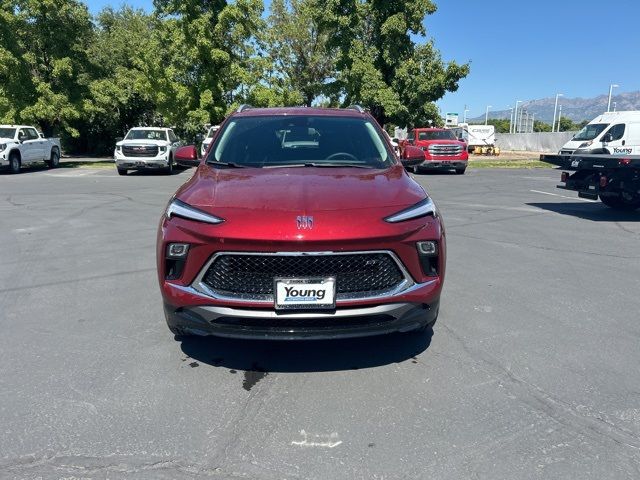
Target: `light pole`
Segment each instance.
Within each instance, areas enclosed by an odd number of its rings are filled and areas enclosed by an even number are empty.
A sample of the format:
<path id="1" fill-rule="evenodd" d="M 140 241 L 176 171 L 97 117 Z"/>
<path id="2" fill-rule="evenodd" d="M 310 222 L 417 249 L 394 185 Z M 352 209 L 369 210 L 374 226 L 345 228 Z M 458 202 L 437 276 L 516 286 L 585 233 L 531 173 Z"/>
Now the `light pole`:
<path id="1" fill-rule="evenodd" d="M 509 126 L 509 133 L 512 133 L 513 114 L 513 107 L 508 106 L 506 107 L 510 109 Z"/>
<path id="2" fill-rule="evenodd" d="M 515 104 L 514 115 L 514 132 L 512 133 L 519 133 L 517 132 L 518 116 L 517 118 L 518 110 L 518 104 L 523 102 L 519 100 L 517 100 Z"/>
<path id="3" fill-rule="evenodd" d="M 617 104 L 618 103 L 614 101 L 613 104 L 613 109 L 614 113 L 616 110 Z"/>
<path id="4" fill-rule="evenodd" d="M 463 117 L 463 123 L 466 123 L 466 117 L 467 113 L 469 110 L 467 105 L 465 104 L 464 108 Z"/>
<path id="5" fill-rule="evenodd" d="M 562 109 L 562 105 L 560 105 L 559 108 L 558 120 L 557 127 L 557 132 L 560 132 L 560 125 Z"/>
<path id="6" fill-rule="evenodd" d="M 555 99 L 554 113 L 552 125 L 552 132 L 554 132 L 555 123 L 558 104 L 558 98 L 564 95 L 561 93 L 557 93 Z"/>
<path id="7" fill-rule="evenodd" d="M 535 119 L 535 113 L 533 113 L 532 116 L 531 128 L 531 132 L 529 133 L 534 133 Z"/>
<path id="8" fill-rule="evenodd" d="M 607 108 L 607 112 L 611 111 L 610 110 L 611 101 L 613 88 L 616 88 L 620 86 L 616 84 L 611 84 L 609 89 L 608 104 Z"/>
<path id="9" fill-rule="evenodd" d="M 489 108 L 492 108 L 492 105 L 487 105 L 486 109 L 485 118 L 485 125 L 489 124 L 488 123 L 488 118 Z"/>

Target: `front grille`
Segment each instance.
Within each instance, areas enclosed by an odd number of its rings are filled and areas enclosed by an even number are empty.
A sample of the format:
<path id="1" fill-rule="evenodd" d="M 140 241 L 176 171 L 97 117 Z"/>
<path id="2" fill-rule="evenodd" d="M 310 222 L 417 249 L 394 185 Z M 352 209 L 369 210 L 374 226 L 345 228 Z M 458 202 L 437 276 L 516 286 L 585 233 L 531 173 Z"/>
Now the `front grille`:
<path id="1" fill-rule="evenodd" d="M 158 152 L 158 147 L 154 145 L 138 146 L 131 145 L 127 145 L 122 147 L 122 151 L 125 157 L 153 157 L 157 156 Z"/>
<path id="2" fill-rule="evenodd" d="M 430 155 L 435 156 L 456 156 L 461 154 L 463 147 L 459 145 L 439 144 L 435 144 L 428 147 Z"/>
<path id="3" fill-rule="evenodd" d="M 354 254 L 290 255 L 266 255 L 224 254 L 215 258 L 203 276 L 202 282 L 217 295 L 247 299 L 273 300 L 275 278 L 318 278 L 335 277 L 337 299 L 358 298 L 380 295 L 399 286 L 405 278 L 397 263 L 389 253 L 356 253 Z"/>

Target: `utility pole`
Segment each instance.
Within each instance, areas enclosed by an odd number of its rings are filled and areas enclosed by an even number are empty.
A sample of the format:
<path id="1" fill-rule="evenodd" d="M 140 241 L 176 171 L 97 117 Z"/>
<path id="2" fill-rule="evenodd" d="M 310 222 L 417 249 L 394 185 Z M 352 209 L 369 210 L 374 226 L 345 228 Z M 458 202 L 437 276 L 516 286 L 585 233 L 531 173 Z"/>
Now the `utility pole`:
<path id="1" fill-rule="evenodd" d="M 463 123 L 466 123 L 466 117 L 468 110 L 469 112 L 468 105 L 465 104 L 464 106 L 463 119 Z"/>

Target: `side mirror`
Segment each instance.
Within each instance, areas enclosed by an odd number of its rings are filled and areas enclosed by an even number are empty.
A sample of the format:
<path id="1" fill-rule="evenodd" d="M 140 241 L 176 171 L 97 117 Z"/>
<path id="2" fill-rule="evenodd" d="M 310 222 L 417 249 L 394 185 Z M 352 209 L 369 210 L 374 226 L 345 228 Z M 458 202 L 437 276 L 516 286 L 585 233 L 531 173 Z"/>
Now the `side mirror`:
<path id="1" fill-rule="evenodd" d="M 175 153 L 175 157 L 176 161 L 194 161 L 198 159 L 197 150 L 194 145 L 191 145 L 178 148 Z"/>
<path id="2" fill-rule="evenodd" d="M 201 142 L 204 140 L 204 135 L 202 133 L 198 133 L 196 136 L 196 141 Z"/>
<path id="3" fill-rule="evenodd" d="M 404 166 L 412 166 L 417 165 L 425 161 L 425 156 L 424 152 L 421 148 L 410 145 L 406 145 L 403 150 L 401 156 L 401 161 Z"/>
<path id="4" fill-rule="evenodd" d="M 607 133 L 602 137 L 601 142 L 604 143 L 608 143 L 612 141 L 613 141 L 613 137 L 611 133 Z"/>
<path id="5" fill-rule="evenodd" d="M 117 142 L 123 141 L 125 139 L 122 137 L 116 137 L 115 140 Z"/>
<path id="6" fill-rule="evenodd" d="M 40 132 L 39 135 L 39 137 L 44 139 L 45 137 L 44 133 Z"/>

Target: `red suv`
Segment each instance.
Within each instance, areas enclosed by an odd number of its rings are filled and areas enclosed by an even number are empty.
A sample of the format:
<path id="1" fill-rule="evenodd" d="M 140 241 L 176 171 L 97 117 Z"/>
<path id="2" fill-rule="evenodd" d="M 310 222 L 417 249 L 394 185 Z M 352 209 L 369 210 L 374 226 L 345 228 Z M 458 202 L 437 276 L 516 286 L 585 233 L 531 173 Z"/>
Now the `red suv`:
<path id="1" fill-rule="evenodd" d="M 444 226 L 435 204 L 422 187 L 409 177 L 374 118 L 360 108 L 330 109 L 299 108 L 261 109 L 242 107 L 224 122 L 193 177 L 173 195 L 161 220 L 157 245 L 158 275 L 168 327 L 175 335 L 212 335 L 257 338 L 324 338 L 361 336 L 431 327 L 437 318 L 445 270 L 446 247 Z M 195 147 L 182 147 L 175 159 L 196 157 Z M 422 152 L 410 146 L 409 156 L 422 156 Z"/>
<path id="2" fill-rule="evenodd" d="M 457 174 L 464 174 L 468 164 L 468 157 L 467 144 L 463 141 L 458 139 L 452 130 L 440 128 L 417 128 L 410 131 L 405 144 L 412 145 L 421 148 L 424 152 L 424 162 L 410 168 L 417 174 L 420 170 L 435 169 L 445 169 L 449 170 L 454 169 Z"/>

